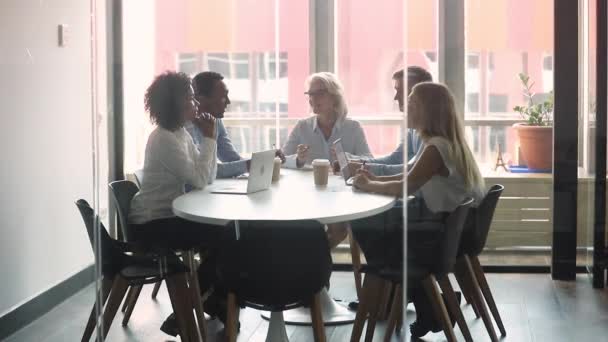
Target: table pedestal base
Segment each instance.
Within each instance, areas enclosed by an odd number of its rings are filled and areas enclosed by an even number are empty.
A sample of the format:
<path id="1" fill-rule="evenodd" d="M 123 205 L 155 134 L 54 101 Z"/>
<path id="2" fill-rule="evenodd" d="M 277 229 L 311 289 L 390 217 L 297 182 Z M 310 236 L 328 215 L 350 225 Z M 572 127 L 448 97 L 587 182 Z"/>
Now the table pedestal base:
<path id="1" fill-rule="evenodd" d="M 284 319 L 283 316 L 283 312 L 270 312 L 270 318 L 269 325 L 267 333 L 266 342 L 288 342 L 289 340 L 286 332 Z"/>
<path id="2" fill-rule="evenodd" d="M 323 320 L 325 325 L 333 325 L 348 324 L 354 322 L 356 313 L 337 303 L 329 296 L 327 289 L 323 289 L 320 295 L 320 299 L 321 303 Z M 295 309 L 284 311 L 282 317 L 286 324 L 301 325 L 312 325 L 312 321 L 310 313 L 310 308 L 301 307 Z M 266 312 L 262 313 L 263 318 L 272 320 L 271 316 L 269 317 L 268 313 Z"/>

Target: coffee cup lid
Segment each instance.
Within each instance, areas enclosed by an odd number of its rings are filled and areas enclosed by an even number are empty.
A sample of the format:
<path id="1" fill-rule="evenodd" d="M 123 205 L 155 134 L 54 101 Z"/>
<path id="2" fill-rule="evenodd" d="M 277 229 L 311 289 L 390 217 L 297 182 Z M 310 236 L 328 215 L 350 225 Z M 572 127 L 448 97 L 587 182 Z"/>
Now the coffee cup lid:
<path id="1" fill-rule="evenodd" d="M 312 166 L 330 166 L 330 164 L 329 160 L 325 159 L 316 159 L 312 161 Z"/>

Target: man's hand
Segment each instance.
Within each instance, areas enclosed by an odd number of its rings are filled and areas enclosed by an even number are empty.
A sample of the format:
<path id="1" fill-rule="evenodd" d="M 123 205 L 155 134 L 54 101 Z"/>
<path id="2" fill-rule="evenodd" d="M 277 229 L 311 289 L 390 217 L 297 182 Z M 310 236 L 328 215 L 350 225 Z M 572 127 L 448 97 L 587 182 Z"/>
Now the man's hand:
<path id="1" fill-rule="evenodd" d="M 334 160 L 332 164 L 332 168 L 334 173 L 340 173 L 341 171 L 341 169 L 338 161 L 336 160 Z"/>
<path id="2" fill-rule="evenodd" d="M 310 147 L 308 146 L 309 145 L 299 144 L 296 151 L 297 157 L 296 162 L 298 167 L 302 167 L 305 163 L 308 157 Z"/>
<path id="3" fill-rule="evenodd" d="M 216 137 L 216 119 L 210 114 L 206 113 L 202 113 L 194 119 L 193 122 L 200 130 L 203 135 L 208 138 L 215 139 Z"/>
<path id="4" fill-rule="evenodd" d="M 286 159 L 286 158 L 282 150 L 280 149 L 276 149 L 275 152 L 275 157 L 277 157 L 281 159 L 281 163 L 285 163 Z"/>

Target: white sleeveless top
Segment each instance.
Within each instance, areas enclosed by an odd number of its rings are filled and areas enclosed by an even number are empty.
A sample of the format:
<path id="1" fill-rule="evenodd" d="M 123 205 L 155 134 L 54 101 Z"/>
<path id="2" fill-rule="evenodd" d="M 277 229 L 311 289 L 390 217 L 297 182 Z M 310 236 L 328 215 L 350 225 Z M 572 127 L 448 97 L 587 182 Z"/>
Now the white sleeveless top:
<path id="1" fill-rule="evenodd" d="M 451 157 L 453 154 L 451 153 L 452 147 L 450 142 L 444 138 L 440 137 L 434 137 L 424 142 L 415 157 L 416 163 L 427 146 L 435 146 L 439 152 L 449 173 L 447 177 L 436 174 L 429 180 L 418 190 L 418 194 L 422 196 L 429 210 L 433 212 L 451 212 L 467 198 L 472 197 L 475 201 L 472 206 L 476 207 L 485 195 L 484 190 L 478 187 L 471 191 L 466 189 L 464 178 L 456 168 L 454 161 Z"/>

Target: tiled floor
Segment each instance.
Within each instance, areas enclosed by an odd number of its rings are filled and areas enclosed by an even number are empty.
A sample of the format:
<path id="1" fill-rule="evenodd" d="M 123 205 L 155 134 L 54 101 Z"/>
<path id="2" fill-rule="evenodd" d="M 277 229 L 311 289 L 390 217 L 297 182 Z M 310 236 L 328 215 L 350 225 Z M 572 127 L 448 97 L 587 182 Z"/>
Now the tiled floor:
<path id="1" fill-rule="evenodd" d="M 501 341 L 608 341 L 608 290 L 596 290 L 591 287 L 589 277 L 580 274 L 575 282 L 552 281 L 547 274 L 488 274 L 488 278 L 508 333 Z M 38 320 L 6 340 L 8 342 L 26 341 L 53 342 L 76 341 L 80 339 L 93 299 L 92 286 L 75 295 Z M 158 327 L 171 310 L 167 295 L 163 287 L 156 302 L 150 299 L 151 286 L 147 286 L 142 293 L 128 326 L 124 328 L 119 324 L 123 314 L 118 314 L 106 341 L 158 341 L 175 340 L 159 331 Z M 251 309 L 241 311 L 241 331 L 237 341 L 264 341 L 268 323 L 260 318 L 259 312 Z M 335 271 L 332 277 L 331 295 L 347 301 L 355 297 L 352 274 Z M 488 337 L 481 319 L 476 319 L 469 305 L 463 304 L 462 308 L 475 341 L 489 341 Z M 326 327 L 327 341 L 349 341 L 352 325 Z M 288 326 L 287 331 L 292 342 L 308 342 L 313 340 L 311 327 Z M 213 321 L 209 324 L 212 341 L 221 341 L 223 336 L 221 324 Z M 439 333 L 425 335 L 424 341 L 444 341 L 444 334 Z M 380 321 L 373 341 L 382 341 L 385 326 Z M 408 306 L 407 319 L 408 323 L 414 320 L 416 314 Z M 458 340 L 464 340 L 457 329 Z M 393 336 L 392 342 L 400 340 L 397 336 Z"/>

